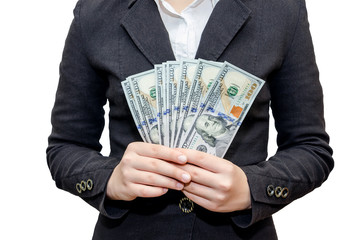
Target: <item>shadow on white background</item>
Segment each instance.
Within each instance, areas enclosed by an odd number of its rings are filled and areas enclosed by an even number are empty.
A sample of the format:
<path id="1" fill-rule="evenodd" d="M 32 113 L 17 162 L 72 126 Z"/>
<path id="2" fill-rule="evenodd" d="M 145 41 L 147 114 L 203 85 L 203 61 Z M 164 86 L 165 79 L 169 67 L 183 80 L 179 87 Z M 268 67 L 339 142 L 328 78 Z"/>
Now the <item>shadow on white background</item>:
<path id="1" fill-rule="evenodd" d="M 1 3 L 0 16 L 0 103 L 1 117 L 0 132 L 1 136 L 0 179 L 0 216 L 1 222 L 0 239 L 91 239 L 98 212 L 80 199 L 56 188 L 46 165 L 45 151 L 50 130 L 50 114 L 54 99 L 58 78 L 58 68 L 65 39 L 72 17 L 75 0 L 35 0 L 31 1 L 20 0 Z M 360 13 L 362 6 L 360 0 L 346 0 L 342 2 L 335 0 L 307 0 L 311 29 L 325 97 L 325 111 L 327 130 L 331 137 L 331 145 L 334 149 L 336 165 L 327 182 L 320 188 L 293 203 L 273 216 L 280 240 L 299 239 L 362 239 L 358 218 L 362 214 L 360 201 L 361 196 L 359 175 L 362 167 L 360 149 L 362 133 L 360 107 L 361 100 L 362 38 L 362 17 Z M 102 139 L 105 154 L 109 153 L 106 132 Z M 269 150 L 271 156 L 276 150 L 275 144 L 271 144 Z M 271 142 L 275 142 L 275 132 L 271 131 Z"/>

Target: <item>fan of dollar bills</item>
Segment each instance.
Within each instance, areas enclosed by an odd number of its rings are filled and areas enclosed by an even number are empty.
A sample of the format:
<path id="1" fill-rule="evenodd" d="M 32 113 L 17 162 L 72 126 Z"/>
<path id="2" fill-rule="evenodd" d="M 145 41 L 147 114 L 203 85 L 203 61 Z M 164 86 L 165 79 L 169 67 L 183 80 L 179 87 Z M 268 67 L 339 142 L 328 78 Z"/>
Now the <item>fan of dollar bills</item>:
<path id="1" fill-rule="evenodd" d="M 221 63 L 199 59 L 199 60 L 170 61 L 157 65 L 151 70 L 130 76 L 121 83 L 132 115 L 143 141 L 167 146 L 194 149 L 218 156 L 223 157 L 237 132 L 253 102 L 263 85 L 264 81 L 227 62 Z"/>

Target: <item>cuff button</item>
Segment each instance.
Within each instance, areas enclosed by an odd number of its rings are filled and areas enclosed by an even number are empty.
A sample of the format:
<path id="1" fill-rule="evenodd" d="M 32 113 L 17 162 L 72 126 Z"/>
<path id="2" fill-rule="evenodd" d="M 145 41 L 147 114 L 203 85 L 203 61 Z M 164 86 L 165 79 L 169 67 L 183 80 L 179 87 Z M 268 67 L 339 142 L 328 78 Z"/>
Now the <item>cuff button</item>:
<path id="1" fill-rule="evenodd" d="M 283 190 L 279 185 L 277 188 L 276 186 L 275 192 L 275 196 L 278 198 L 282 196 L 282 190 Z"/>
<path id="2" fill-rule="evenodd" d="M 80 186 L 80 187 L 83 192 L 86 191 L 87 187 L 87 185 L 85 181 L 81 181 Z"/>
<path id="3" fill-rule="evenodd" d="M 86 183 L 87 188 L 89 191 L 92 190 L 93 186 L 93 181 L 90 179 L 88 179 Z"/>
<path id="4" fill-rule="evenodd" d="M 78 193 L 82 193 L 81 184 L 79 183 L 76 184 L 76 189 Z"/>
<path id="5" fill-rule="evenodd" d="M 275 191 L 274 186 L 273 185 L 269 185 L 267 188 L 267 193 L 269 197 L 272 197 L 274 195 Z"/>
<path id="6" fill-rule="evenodd" d="M 289 192 L 288 188 L 284 187 L 281 194 L 282 198 L 287 198 L 288 194 L 289 196 Z"/>

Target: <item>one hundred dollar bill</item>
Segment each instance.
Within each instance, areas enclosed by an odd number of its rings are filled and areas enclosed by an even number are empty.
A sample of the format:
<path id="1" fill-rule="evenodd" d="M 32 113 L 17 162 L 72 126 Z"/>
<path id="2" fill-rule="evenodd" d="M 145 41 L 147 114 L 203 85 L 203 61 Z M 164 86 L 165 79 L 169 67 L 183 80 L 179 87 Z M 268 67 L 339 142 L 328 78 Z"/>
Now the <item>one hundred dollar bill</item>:
<path id="1" fill-rule="evenodd" d="M 164 145 L 168 147 L 170 147 L 170 131 L 169 124 L 170 110 L 171 112 L 170 107 L 168 99 L 169 99 L 169 95 L 168 86 L 169 88 L 167 77 L 167 63 L 162 63 L 162 74 L 163 78 L 162 83 L 162 91 L 163 99 L 162 97 L 163 105 L 163 109 L 162 116 L 163 120 L 162 129 L 164 136 Z"/>
<path id="2" fill-rule="evenodd" d="M 146 130 L 150 139 L 150 142 L 156 144 L 160 144 L 158 125 L 157 109 L 156 92 L 156 76 L 154 70 L 148 70 L 150 71 L 143 72 L 139 74 L 134 75 L 128 78 L 128 80 L 131 84 L 131 87 L 134 94 L 134 97 L 139 107 L 141 113 L 144 117 L 146 121 Z"/>
<path id="3" fill-rule="evenodd" d="M 180 67 L 181 69 L 181 74 L 179 83 L 176 96 L 176 104 L 174 108 L 174 120 L 175 118 L 173 130 L 174 128 L 174 138 L 175 138 L 174 142 L 173 147 L 178 147 L 176 143 L 177 136 L 180 130 L 180 128 L 182 121 L 182 112 L 186 103 L 187 98 L 192 81 L 194 78 L 198 61 L 196 60 L 183 60 Z"/>
<path id="4" fill-rule="evenodd" d="M 188 126 L 195 120 L 196 113 L 197 113 L 202 102 L 205 100 L 208 89 L 211 85 L 221 69 L 222 63 L 217 62 L 213 62 L 199 59 L 194 78 L 190 87 L 186 102 L 183 109 L 182 116 L 182 120 L 180 128 L 178 133 L 176 137 L 176 146 L 181 146 L 180 144 L 182 143 L 187 135 L 189 130 Z"/>
<path id="5" fill-rule="evenodd" d="M 170 110 L 168 117 L 169 139 L 169 146 L 173 147 L 174 143 L 175 128 L 176 118 L 176 111 L 177 113 L 176 101 L 177 91 L 180 80 L 181 71 L 180 67 L 180 62 L 178 61 L 168 61 L 166 64 L 166 79 L 167 83 L 168 99 L 168 107 Z"/>
<path id="6" fill-rule="evenodd" d="M 218 156 L 223 157 L 231 143 L 255 98 L 264 84 L 264 81 L 252 75 L 229 63 L 225 62 L 220 72 L 209 88 L 204 101 L 195 116 L 195 118 L 182 145 L 183 148 L 194 149 Z"/>
<path id="7" fill-rule="evenodd" d="M 165 111 L 164 100 L 164 90 L 163 86 L 164 76 L 163 66 L 162 64 L 158 64 L 154 66 L 156 81 L 156 91 L 157 107 L 158 127 L 160 144 L 166 146 L 165 141 L 165 130 L 164 117 L 163 112 Z"/>
<path id="8" fill-rule="evenodd" d="M 122 82 L 122 87 L 129 107 L 133 118 L 140 135 L 144 142 L 150 142 L 150 139 L 147 133 L 146 125 L 147 125 L 143 115 L 141 113 L 137 105 L 137 102 L 135 98 L 135 94 L 133 92 L 131 87 L 131 83 L 127 80 L 123 81 Z"/>

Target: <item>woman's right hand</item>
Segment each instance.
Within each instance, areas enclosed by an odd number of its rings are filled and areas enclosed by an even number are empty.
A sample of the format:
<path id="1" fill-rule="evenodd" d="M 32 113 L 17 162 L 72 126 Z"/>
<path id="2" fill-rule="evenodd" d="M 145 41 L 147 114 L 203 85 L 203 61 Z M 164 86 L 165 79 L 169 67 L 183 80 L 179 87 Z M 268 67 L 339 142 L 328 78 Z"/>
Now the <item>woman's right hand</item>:
<path id="1" fill-rule="evenodd" d="M 107 184 L 107 197 L 113 200 L 121 200 L 130 201 L 138 197 L 157 197 L 166 193 L 169 189 L 182 190 L 185 184 L 190 182 L 191 180 L 190 174 L 180 168 L 176 165 L 184 165 L 187 161 L 186 156 L 176 149 L 169 148 L 164 146 L 141 142 L 134 142 L 129 144 L 120 162 L 114 170 Z"/>

